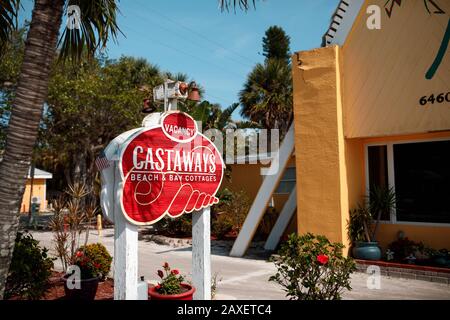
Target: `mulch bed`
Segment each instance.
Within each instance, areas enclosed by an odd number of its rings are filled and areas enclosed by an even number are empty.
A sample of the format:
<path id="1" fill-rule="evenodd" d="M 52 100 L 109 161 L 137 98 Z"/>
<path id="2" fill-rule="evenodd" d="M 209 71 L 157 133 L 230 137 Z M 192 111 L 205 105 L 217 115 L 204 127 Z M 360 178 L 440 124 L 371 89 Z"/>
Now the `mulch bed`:
<path id="1" fill-rule="evenodd" d="M 49 289 L 41 300 L 66 300 L 65 296 L 64 285 L 61 279 L 64 274 L 60 272 L 56 272 L 54 271 L 52 276 L 50 279 L 50 287 Z M 107 279 L 107 280 L 99 283 L 98 288 L 96 295 L 95 300 L 113 300 L 114 294 L 114 283 L 113 279 Z M 9 300 L 20 300 L 20 297 L 13 297 Z"/>

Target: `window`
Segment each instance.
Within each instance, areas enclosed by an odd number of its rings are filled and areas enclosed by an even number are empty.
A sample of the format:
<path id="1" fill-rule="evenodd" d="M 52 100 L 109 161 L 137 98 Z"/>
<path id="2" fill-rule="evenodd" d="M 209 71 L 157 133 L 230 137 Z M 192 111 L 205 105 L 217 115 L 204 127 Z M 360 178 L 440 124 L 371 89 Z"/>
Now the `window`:
<path id="1" fill-rule="evenodd" d="M 294 187 L 296 182 L 296 172 L 295 167 L 287 167 L 285 171 L 275 192 L 275 194 L 290 194 Z"/>
<path id="2" fill-rule="evenodd" d="M 391 222 L 442 223 L 450 224 L 450 140 L 417 142 L 399 143 L 388 143 L 384 145 L 367 147 L 367 164 L 368 186 L 369 191 L 373 186 L 389 186 L 389 182 L 394 186 L 397 200 L 396 209 Z M 383 220 L 390 220 L 389 217 L 382 217 Z"/>
<path id="3" fill-rule="evenodd" d="M 433 142 L 401 144 L 394 145 L 394 157 L 395 187 L 397 198 L 397 221 L 404 221 L 444 223 L 450 223 L 450 141 L 437 141 Z"/>

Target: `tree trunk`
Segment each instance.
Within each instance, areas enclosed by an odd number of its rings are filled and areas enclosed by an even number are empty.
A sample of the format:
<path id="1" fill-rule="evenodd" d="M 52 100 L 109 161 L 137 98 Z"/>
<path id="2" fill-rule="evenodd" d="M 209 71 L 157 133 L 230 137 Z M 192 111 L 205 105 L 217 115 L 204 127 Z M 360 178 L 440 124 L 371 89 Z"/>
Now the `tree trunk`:
<path id="1" fill-rule="evenodd" d="M 61 24 L 64 0 L 35 0 L 35 5 L 33 10 L 32 19 L 26 41 L 24 57 L 8 128 L 5 149 L 0 167 L 0 299 L 3 298 L 6 279 L 13 251 L 19 220 L 19 209 L 22 199 L 27 175 L 31 160 L 33 148 L 36 140 L 43 107 L 47 93 L 51 64 L 55 56 L 55 50 Z"/>

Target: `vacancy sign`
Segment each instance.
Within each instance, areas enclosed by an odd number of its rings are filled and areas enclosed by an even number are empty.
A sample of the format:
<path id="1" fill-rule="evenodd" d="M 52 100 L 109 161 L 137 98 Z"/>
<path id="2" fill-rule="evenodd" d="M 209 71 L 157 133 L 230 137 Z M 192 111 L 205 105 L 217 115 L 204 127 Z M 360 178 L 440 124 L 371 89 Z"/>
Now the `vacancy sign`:
<path id="1" fill-rule="evenodd" d="M 198 131 L 196 122 L 188 115 L 178 111 L 166 113 L 162 118 L 159 125 L 145 129 L 132 138 L 123 150 L 120 158 L 119 167 L 123 183 L 121 202 L 122 210 L 127 220 L 134 224 L 141 225 L 148 225 L 156 222 L 166 215 L 174 218 L 186 213 L 203 209 L 219 202 L 215 196 L 223 178 L 224 164 L 221 155 L 213 143 Z"/>

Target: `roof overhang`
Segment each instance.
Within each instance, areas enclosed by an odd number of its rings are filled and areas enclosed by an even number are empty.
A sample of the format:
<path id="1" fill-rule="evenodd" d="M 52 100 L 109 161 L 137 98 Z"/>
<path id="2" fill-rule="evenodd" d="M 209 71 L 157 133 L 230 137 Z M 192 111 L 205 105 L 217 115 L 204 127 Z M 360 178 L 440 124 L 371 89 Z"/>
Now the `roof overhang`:
<path id="1" fill-rule="evenodd" d="M 365 0 L 341 0 L 334 14 L 330 25 L 326 33 L 323 37 L 322 46 L 339 45 L 343 45 L 357 17 L 359 12 L 364 4 Z"/>

